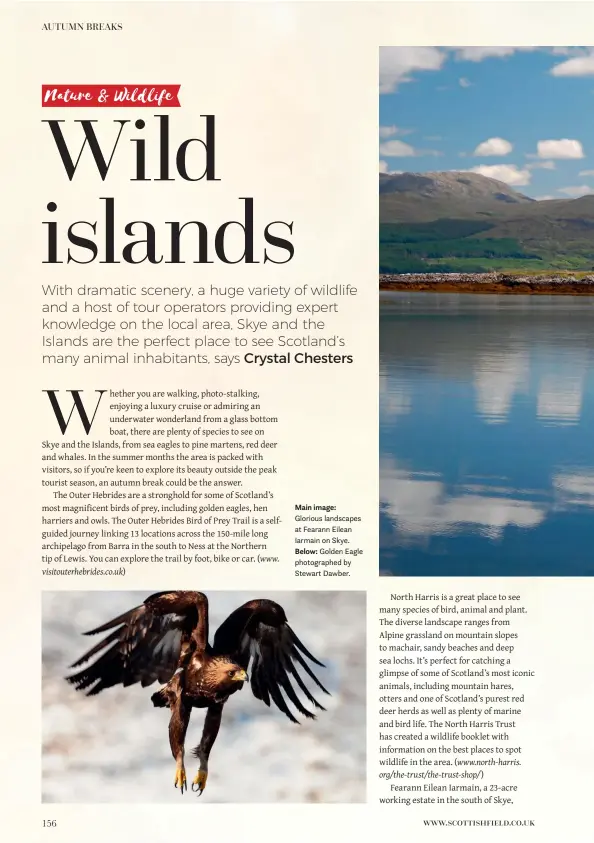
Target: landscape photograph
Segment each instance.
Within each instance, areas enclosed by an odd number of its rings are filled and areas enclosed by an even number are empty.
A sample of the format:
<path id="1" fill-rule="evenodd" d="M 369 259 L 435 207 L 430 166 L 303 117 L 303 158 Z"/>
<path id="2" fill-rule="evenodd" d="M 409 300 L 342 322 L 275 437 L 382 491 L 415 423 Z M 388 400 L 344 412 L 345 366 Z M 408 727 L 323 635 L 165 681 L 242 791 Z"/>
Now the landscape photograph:
<path id="1" fill-rule="evenodd" d="M 380 529 L 380 574 L 387 576 L 593 576 L 592 547 L 594 543 L 594 227 L 594 47 L 382 47 L 379 62 Z"/>

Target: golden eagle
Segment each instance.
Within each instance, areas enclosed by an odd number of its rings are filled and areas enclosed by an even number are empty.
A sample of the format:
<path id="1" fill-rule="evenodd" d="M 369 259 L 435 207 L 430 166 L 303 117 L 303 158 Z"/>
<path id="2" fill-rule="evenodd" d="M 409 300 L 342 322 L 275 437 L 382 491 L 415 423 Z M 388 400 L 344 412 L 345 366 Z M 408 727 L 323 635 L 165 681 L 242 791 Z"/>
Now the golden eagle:
<path id="1" fill-rule="evenodd" d="M 157 680 L 165 685 L 151 697 L 154 706 L 170 708 L 169 737 L 171 751 L 176 763 L 175 785 L 183 793 L 187 786 L 184 762 L 185 738 L 192 708 L 207 708 L 200 744 L 192 752 L 200 763 L 191 788 L 200 794 L 204 791 L 208 773 L 208 759 L 220 727 L 223 708 L 229 697 L 249 681 L 253 695 L 270 707 L 271 700 L 294 724 L 299 722 L 289 707 L 288 702 L 304 717 L 315 719 L 315 715 L 304 706 L 296 692 L 295 685 L 315 708 L 325 710 L 306 687 L 297 667 L 302 669 L 324 693 L 329 694 L 305 660 L 324 667 L 306 648 L 289 625 L 284 609 L 272 600 L 258 599 L 248 601 L 231 613 L 215 632 L 212 647 L 209 642 L 208 599 L 203 593 L 191 591 L 166 591 L 151 595 L 141 605 L 84 634 L 110 633 L 73 664 L 71 668 L 88 665 L 66 679 L 78 689 L 92 695 L 119 684 L 127 686 L 140 682 L 143 688 Z M 89 665 L 90 659 L 100 653 L 99 658 Z"/>

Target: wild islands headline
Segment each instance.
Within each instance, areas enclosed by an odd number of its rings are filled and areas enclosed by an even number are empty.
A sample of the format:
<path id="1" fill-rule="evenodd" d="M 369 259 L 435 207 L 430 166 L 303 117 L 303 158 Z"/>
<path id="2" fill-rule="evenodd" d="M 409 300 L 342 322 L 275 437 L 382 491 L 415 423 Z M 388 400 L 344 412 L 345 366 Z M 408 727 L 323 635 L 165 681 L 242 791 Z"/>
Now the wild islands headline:
<path id="1" fill-rule="evenodd" d="M 273 220 L 255 230 L 254 197 L 238 197 L 244 206 L 235 217 L 222 223 L 213 231 L 205 222 L 194 219 L 182 222 L 167 220 L 156 225 L 146 220 L 133 220 L 123 223 L 118 219 L 115 196 L 98 196 L 102 204 L 100 218 L 93 220 L 77 220 L 68 224 L 55 219 L 43 221 L 47 231 L 43 263 L 54 264 L 126 263 L 131 264 L 180 264 L 184 263 L 211 264 L 217 260 L 228 264 L 257 263 L 285 264 L 293 259 L 293 221 Z M 130 163 L 129 181 L 135 183 L 184 181 L 190 186 L 198 182 L 221 182 L 216 166 L 215 115 L 201 115 L 204 125 L 200 137 L 191 137 L 180 142 L 173 140 L 169 115 L 153 115 L 149 121 L 122 119 L 105 121 L 113 124 L 113 133 L 102 132 L 97 120 L 45 120 L 67 177 L 72 183 L 81 169 L 81 161 L 91 156 L 101 181 L 107 183 L 115 161 L 128 154 Z M 47 203 L 47 211 L 59 218 L 59 206 L 54 200 Z"/>

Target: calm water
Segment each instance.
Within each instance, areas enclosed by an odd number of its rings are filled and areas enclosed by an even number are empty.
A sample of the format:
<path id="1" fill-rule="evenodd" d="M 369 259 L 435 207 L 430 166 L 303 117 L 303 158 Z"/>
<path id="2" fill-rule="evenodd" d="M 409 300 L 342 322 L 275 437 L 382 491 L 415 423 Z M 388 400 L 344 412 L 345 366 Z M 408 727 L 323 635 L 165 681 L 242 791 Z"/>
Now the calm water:
<path id="1" fill-rule="evenodd" d="M 380 297 L 380 572 L 385 575 L 572 575 L 594 576 L 594 298 L 463 295 L 395 292 Z"/>

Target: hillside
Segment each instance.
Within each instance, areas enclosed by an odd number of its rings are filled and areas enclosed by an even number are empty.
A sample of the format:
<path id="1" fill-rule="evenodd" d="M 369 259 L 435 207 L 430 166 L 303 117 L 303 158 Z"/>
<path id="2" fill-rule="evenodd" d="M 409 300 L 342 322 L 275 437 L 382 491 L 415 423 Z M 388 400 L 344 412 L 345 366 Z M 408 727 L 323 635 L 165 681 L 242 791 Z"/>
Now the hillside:
<path id="1" fill-rule="evenodd" d="M 465 272 L 504 271 L 545 272 L 549 270 L 590 271 L 594 265 L 594 196 L 563 200 L 536 201 L 514 190 L 504 183 L 473 173 L 448 173 L 437 173 L 380 175 L 380 271 L 388 273 L 461 271 Z"/>
<path id="2" fill-rule="evenodd" d="M 533 200 L 515 191 L 505 183 L 473 173 L 459 172 L 429 172 L 423 173 L 380 174 L 379 186 L 381 222 L 402 221 L 406 219 L 417 222 L 433 220 L 442 217 L 456 217 L 460 212 L 464 216 L 492 212 L 514 205 L 536 204 Z"/>

